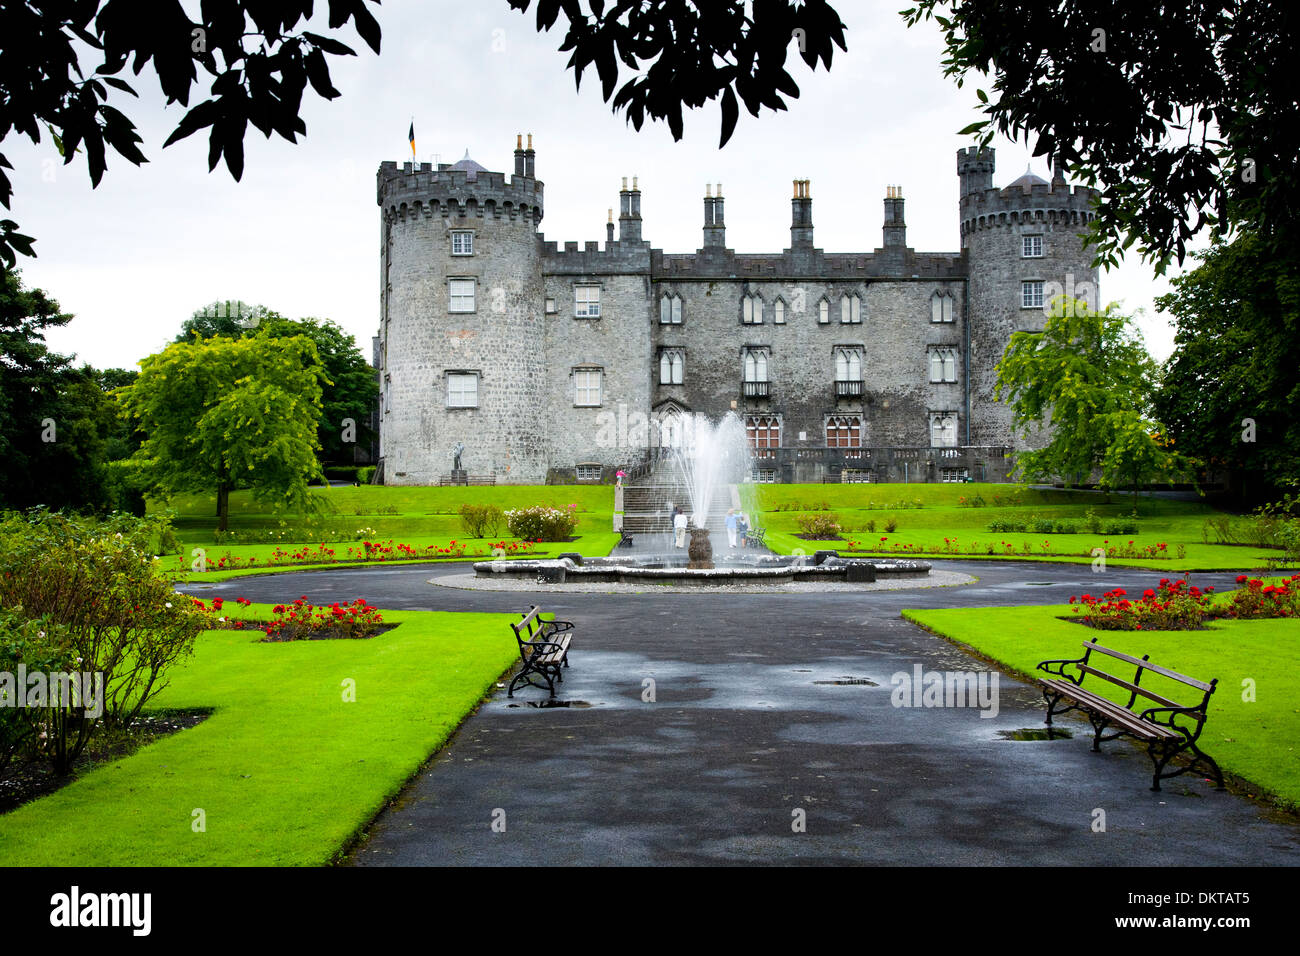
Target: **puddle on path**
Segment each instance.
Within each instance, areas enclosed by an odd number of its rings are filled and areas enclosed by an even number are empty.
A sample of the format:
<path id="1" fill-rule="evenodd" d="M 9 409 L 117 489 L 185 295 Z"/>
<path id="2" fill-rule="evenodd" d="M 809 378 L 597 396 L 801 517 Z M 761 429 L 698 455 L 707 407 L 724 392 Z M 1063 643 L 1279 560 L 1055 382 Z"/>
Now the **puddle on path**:
<path id="1" fill-rule="evenodd" d="M 811 683 L 818 685 L 838 685 L 843 686 L 848 685 L 875 686 L 879 686 L 878 683 L 866 678 L 848 677 L 832 680 L 815 680 Z"/>
<path id="2" fill-rule="evenodd" d="M 1014 730 L 1004 730 L 996 732 L 1000 739 L 1023 741 L 1036 741 L 1058 739 L 1069 739 L 1073 736 L 1070 731 L 1054 727 L 1050 728 L 1043 727 L 1039 728 L 1026 728 Z"/>
<path id="3" fill-rule="evenodd" d="M 538 701 L 529 701 L 523 704 L 515 703 L 507 704 L 508 708 L 517 708 L 524 706 L 541 709 L 556 708 L 588 708 L 594 705 L 588 702 L 579 700 L 546 699 Z"/>

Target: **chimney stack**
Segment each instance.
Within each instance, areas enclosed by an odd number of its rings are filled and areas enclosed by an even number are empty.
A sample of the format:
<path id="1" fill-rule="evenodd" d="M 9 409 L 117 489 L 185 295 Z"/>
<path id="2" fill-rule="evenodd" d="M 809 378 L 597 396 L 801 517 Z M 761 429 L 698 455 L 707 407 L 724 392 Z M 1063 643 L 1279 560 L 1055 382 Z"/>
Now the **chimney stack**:
<path id="1" fill-rule="evenodd" d="M 904 202 L 901 186 L 887 186 L 887 193 L 884 203 L 884 248 L 895 247 L 906 248 L 906 228 L 904 216 Z"/>
<path id="2" fill-rule="evenodd" d="M 527 134 L 527 147 L 524 153 L 524 174 L 530 178 L 535 178 L 535 153 L 532 142 L 532 133 Z"/>
<path id="3" fill-rule="evenodd" d="M 525 175 L 526 162 L 525 159 L 526 154 L 523 148 L 522 138 L 522 134 L 517 134 L 517 138 L 516 147 L 514 151 L 514 174 L 521 177 Z"/>
<path id="4" fill-rule="evenodd" d="M 792 200 L 792 217 L 791 236 L 792 248 L 811 247 L 813 243 L 813 226 L 811 216 L 810 180 L 794 180 L 794 196 Z"/>
<path id="5" fill-rule="evenodd" d="M 706 195 L 704 201 L 704 248 L 725 248 L 725 229 L 723 200 L 720 182 L 717 186 L 717 193 L 714 197 L 712 187 L 706 183 Z"/>
<path id="6" fill-rule="evenodd" d="M 634 175 L 632 189 L 627 189 L 627 177 L 623 178 L 620 196 L 619 240 L 640 242 L 642 225 L 640 205 L 641 194 L 637 184 L 637 178 Z"/>
<path id="7" fill-rule="evenodd" d="M 614 242 L 615 230 L 613 219 L 613 210 L 611 207 L 608 211 L 608 219 L 606 227 L 607 239 L 607 247 Z"/>

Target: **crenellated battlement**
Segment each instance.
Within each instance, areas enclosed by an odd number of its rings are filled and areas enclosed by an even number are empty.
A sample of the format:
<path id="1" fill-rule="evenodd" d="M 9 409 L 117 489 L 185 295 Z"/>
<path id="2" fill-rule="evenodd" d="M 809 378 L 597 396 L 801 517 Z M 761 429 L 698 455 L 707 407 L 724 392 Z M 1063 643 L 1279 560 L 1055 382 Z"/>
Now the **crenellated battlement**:
<path id="1" fill-rule="evenodd" d="M 1040 223 L 1085 225 L 1094 218 L 1093 203 L 1097 190 L 1082 186 L 1071 187 L 1060 183 L 1034 183 L 1021 186 L 1010 186 L 1003 189 L 992 188 L 962 196 L 959 205 L 960 228 L 962 237 L 973 231 L 1016 226 L 1031 222 Z"/>
<path id="2" fill-rule="evenodd" d="M 504 173 L 450 168 L 447 164 L 405 163 L 400 168 L 396 162 L 388 161 L 381 164 L 377 174 L 377 202 L 391 221 L 400 221 L 409 218 L 448 218 L 471 217 L 524 222 L 535 228 L 543 217 L 543 183 L 534 177 L 519 175 L 508 177 Z"/>
<path id="3" fill-rule="evenodd" d="M 546 240 L 539 235 L 538 244 L 543 273 L 550 274 L 596 275 L 600 274 L 643 273 L 649 270 L 651 258 L 650 242 L 643 240 L 616 240 L 607 242 L 603 249 L 597 241 L 586 241 L 579 249 L 579 242 L 565 241 L 561 250 L 559 242 Z"/>

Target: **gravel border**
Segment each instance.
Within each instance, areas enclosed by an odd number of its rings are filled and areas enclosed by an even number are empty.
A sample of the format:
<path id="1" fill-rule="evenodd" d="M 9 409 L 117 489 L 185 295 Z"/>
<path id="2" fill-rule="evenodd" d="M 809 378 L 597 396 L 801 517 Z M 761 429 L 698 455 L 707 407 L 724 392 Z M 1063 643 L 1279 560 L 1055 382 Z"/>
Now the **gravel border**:
<path id="1" fill-rule="evenodd" d="M 608 593 L 813 593 L 821 592 L 846 593 L 883 590 L 920 589 L 966 585 L 977 581 L 978 577 L 955 571 L 932 570 L 927 578 L 902 578 L 871 583 L 812 582 L 776 584 L 678 585 L 639 583 L 568 582 L 561 584 L 539 584 L 535 579 L 504 575 L 485 578 L 472 573 L 447 575 L 428 579 L 429 584 L 457 589 L 507 592 Z"/>

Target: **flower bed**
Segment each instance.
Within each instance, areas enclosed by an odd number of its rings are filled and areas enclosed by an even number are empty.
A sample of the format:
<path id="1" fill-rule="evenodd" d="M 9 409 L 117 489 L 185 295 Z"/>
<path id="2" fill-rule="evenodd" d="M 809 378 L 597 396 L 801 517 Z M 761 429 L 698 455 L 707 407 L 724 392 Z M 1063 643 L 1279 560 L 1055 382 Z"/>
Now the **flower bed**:
<path id="1" fill-rule="evenodd" d="M 1132 540 L 1116 545 L 1105 539 L 1101 547 L 1083 551 L 1071 550 L 1057 550 L 1050 540 L 1011 542 L 1002 539 L 998 543 L 974 541 L 962 544 L 957 537 L 944 537 L 942 545 L 893 542 L 883 535 L 878 542 L 850 539 L 846 550 L 874 554 L 884 553 L 903 554 L 999 555 L 1005 557 L 1044 555 L 1067 557 L 1099 557 L 1104 554 L 1107 558 L 1139 558 L 1155 560 L 1173 560 L 1175 555 L 1170 554 L 1167 542 L 1139 546 Z M 1179 543 L 1176 547 L 1176 558 L 1186 558 L 1186 546 Z"/>
<path id="2" fill-rule="evenodd" d="M 1191 584 L 1185 576 L 1179 580 L 1162 579 L 1156 589 L 1146 589 L 1140 597 L 1130 601 L 1126 589 L 1118 588 L 1107 592 L 1099 598 L 1086 593 L 1080 597 L 1071 596 L 1069 602 L 1082 622 L 1088 626 L 1105 630 L 1200 630 L 1210 610 L 1212 586 L 1203 590 Z"/>
<path id="3" fill-rule="evenodd" d="M 1238 619 L 1292 617 L 1300 617 L 1300 574 L 1285 578 L 1275 585 L 1266 584 L 1263 579 L 1251 578 L 1244 574 L 1238 576 L 1236 580 L 1241 587 L 1231 594 L 1227 604 L 1216 616 Z"/>
<path id="4" fill-rule="evenodd" d="M 347 547 L 345 556 L 340 557 L 335 549 L 323 544 L 314 546 L 306 545 L 292 552 L 277 547 L 261 565 L 257 558 L 234 555 L 228 552 L 218 558 L 204 560 L 204 570 L 231 570 L 302 565 L 443 559 L 486 556 L 507 557 L 531 553 L 540 541 L 509 541 L 503 540 L 470 550 L 467 544 L 453 540 L 445 547 L 429 545 L 421 549 L 389 539 L 385 542 L 366 540 L 356 547 Z M 200 570 L 180 556 L 176 570 Z"/>

